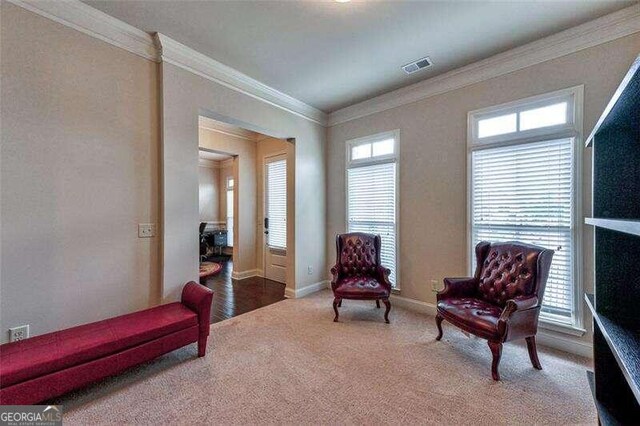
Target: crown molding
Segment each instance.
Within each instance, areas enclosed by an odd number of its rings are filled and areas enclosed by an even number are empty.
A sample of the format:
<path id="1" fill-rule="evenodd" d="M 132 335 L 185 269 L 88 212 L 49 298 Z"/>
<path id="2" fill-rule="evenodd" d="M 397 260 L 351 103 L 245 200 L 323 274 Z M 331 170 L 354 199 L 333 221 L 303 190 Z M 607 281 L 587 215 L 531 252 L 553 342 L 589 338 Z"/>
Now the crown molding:
<path id="1" fill-rule="evenodd" d="M 327 114 L 204 55 L 158 32 L 155 39 L 149 34 L 77 0 L 42 1 L 38 0 L 7 0 L 15 5 L 155 62 L 165 61 L 234 90 L 324 126 L 333 126 L 454 90 L 493 78 L 623 37 L 640 31 L 640 3 L 578 26 L 472 64 Z"/>
<path id="2" fill-rule="evenodd" d="M 158 53 L 152 36 L 145 32 L 96 9 L 78 0 L 40 1 L 35 0 L 7 0 L 11 3 L 54 21 L 121 48 L 149 60 L 158 61 Z"/>
<path id="3" fill-rule="evenodd" d="M 326 125 L 327 114 L 290 96 L 260 82 L 240 72 L 182 44 L 161 33 L 156 33 L 155 37 L 162 61 L 169 63 L 239 92 L 252 97 L 319 124 Z"/>
<path id="4" fill-rule="evenodd" d="M 327 114 L 315 108 L 258 81 L 234 69 L 212 59 L 162 34 L 156 34 L 155 41 L 152 35 L 92 7 L 78 0 L 58 0 L 54 1 L 30 0 L 7 0 L 15 5 L 128 51 L 141 57 L 156 62 L 165 61 L 239 92 L 324 126 L 327 121 Z"/>
<path id="5" fill-rule="evenodd" d="M 223 134 L 234 137 L 256 142 L 261 135 L 261 134 L 242 128 L 205 117 L 199 116 L 199 128 Z"/>
<path id="6" fill-rule="evenodd" d="M 336 125 L 418 101 L 500 76 L 573 53 L 629 35 L 640 31 L 640 3 L 544 38 L 440 75 L 335 111 L 329 114 L 328 126 Z"/>

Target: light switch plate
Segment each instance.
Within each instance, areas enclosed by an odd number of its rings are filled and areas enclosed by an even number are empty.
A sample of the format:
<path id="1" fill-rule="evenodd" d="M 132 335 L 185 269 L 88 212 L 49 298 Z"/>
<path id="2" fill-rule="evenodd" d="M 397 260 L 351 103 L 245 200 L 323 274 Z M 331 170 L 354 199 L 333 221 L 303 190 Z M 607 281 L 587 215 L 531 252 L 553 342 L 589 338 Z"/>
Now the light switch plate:
<path id="1" fill-rule="evenodd" d="M 156 235 L 156 225 L 153 223 L 142 223 L 138 225 L 138 237 L 141 238 L 148 238 L 155 237 Z"/>

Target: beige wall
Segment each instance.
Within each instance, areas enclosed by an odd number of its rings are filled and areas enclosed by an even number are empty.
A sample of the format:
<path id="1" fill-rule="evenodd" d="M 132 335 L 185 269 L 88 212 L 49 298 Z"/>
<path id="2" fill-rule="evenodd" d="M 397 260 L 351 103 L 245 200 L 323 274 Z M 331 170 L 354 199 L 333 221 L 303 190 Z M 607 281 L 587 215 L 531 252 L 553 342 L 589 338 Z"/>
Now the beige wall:
<path id="1" fill-rule="evenodd" d="M 326 242 L 329 265 L 335 257 L 333 242 L 335 233 L 344 232 L 345 224 L 345 141 L 355 138 L 395 129 L 400 129 L 400 244 L 401 296 L 431 303 L 436 301 L 429 282 L 433 278 L 441 281 L 444 276 L 461 276 L 467 273 L 467 246 L 466 219 L 467 185 L 466 178 L 467 156 L 466 147 L 467 115 L 469 111 L 581 84 L 585 87 L 584 112 L 585 133 L 591 130 L 612 94 L 640 49 L 640 33 L 467 87 L 335 126 L 329 129 L 327 167 L 327 188 L 328 220 Z M 593 230 L 584 226 L 584 285 L 586 290 L 592 290 Z M 591 209 L 591 183 L 590 150 L 584 150 L 584 215 L 589 217 Z"/>
<path id="2" fill-rule="evenodd" d="M 258 187 L 257 200 L 256 251 L 257 269 L 264 271 L 264 249 L 265 245 L 264 236 L 264 226 L 263 222 L 265 215 L 264 211 L 265 205 L 264 199 L 265 187 L 264 175 L 265 165 L 265 160 L 269 157 L 285 153 L 287 162 L 287 187 L 288 191 L 294 187 L 295 169 L 295 145 L 284 140 L 270 137 L 262 139 L 257 142 L 256 167 L 257 189 Z M 293 270 L 294 266 L 290 254 L 295 243 L 293 232 L 293 224 L 296 218 L 292 213 L 295 207 L 293 198 L 287 196 L 287 276 L 293 277 Z"/>
<path id="3" fill-rule="evenodd" d="M 324 236 L 326 232 L 325 173 L 325 128 L 293 114 L 235 91 L 170 64 L 162 63 L 163 143 L 163 200 L 164 222 L 163 249 L 163 296 L 165 300 L 176 300 L 185 280 L 197 279 L 198 261 L 197 230 L 186 229 L 184 224 L 194 223 L 198 218 L 197 201 L 198 116 L 202 115 L 270 136 L 295 138 L 295 191 L 293 195 L 295 202 L 295 251 L 294 255 L 295 279 L 287 284 L 288 292 L 326 279 L 326 252 Z M 312 266 L 312 274 L 307 274 L 307 266 Z"/>
<path id="4" fill-rule="evenodd" d="M 222 192 L 220 184 L 220 167 L 218 162 L 209 164 L 203 164 L 202 160 L 198 168 L 199 186 L 199 206 L 200 222 L 216 222 L 224 220 L 219 216 L 220 209 L 219 203 Z"/>
<path id="5" fill-rule="evenodd" d="M 326 129 L 296 115 L 167 64 L 160 65 L 2 1 L 2 83 L 1 212 L 0 329 L 29 323 L 33 335 L 145 308 L 165 300 L 177 300 L 184 282 L 197 278 L 198 251 L 196 223 L 199 219 L 198 200 L 198 117 L 202 112 L 275 137 L 296 137 L 292 202 L 298 202 L 301 215 L 291 222 L 292 238 L 296 227 L 301 228 L 291 246 L 300 248 L 301 256 L 292 255 L 290 291 L 326 278 L 324 238 L 326 219 L 324 172 Z M 137 239 L 137 223 L 158 223 L 158 238 Z M 251 224 L 257 224 L 255 209 Z M 307 275 L 308 264 L 314 271 Z"/>
<path id="6" fill-rule="evenodd" d="M 255 168 L 256 150 L 256 141 L 228 135 L 204 128 L 199 128 L 199 147 L 221 152 L 235 156 L 232 163 L 232 174 L 235 178 L 234 189 L 234 225 L 233 270 L 237 273 L 256 270 L 256 214 L 257 210 L 256 201 L 256 172 Z M 225 212 L 224 220 L 226 220 L 226 197 L 224 202 Z M 227 170 L 222 174 L 227 175 Z"/>
<path id="7" fill-rule="evenodd" d="M 137 238 L 137 223 L 158 223 L 159 177 L 159 99 L 157 95 L 157 65 L 113 46 L 5 2 L 1 2 L 1 118 L 2 122 L 1 163 L 1 313 L 0 317 L 1 341 L 7 341 L 7 328 L 30 323 L 32 335 L 39 334 L 144 308 L 159 301 L 158 238 L 142 239 Z"/>

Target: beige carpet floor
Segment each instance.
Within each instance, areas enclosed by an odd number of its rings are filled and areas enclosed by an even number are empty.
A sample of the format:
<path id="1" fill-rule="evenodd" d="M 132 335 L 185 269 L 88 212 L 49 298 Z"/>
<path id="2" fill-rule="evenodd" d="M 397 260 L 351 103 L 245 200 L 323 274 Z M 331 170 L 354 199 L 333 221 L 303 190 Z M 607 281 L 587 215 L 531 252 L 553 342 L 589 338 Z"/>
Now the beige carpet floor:
<path id="1" fill-rule="evenodd" d="M 542 348 L 539 356 L 545 370 L 537 371 L 531 367 L 525 347 L 511 344 L 505 346 L 501 368 L 502 382 L 494 382 L 490 375 L 490 353 L 484 340 L 468 337 L 445 323 L 445 336 L 442 342 L 435 341 L 436 330 L 433 318 L 397 308 L 391 310 L 391 324 L 387 325 L 373 302 L 343 302 L 340 323 L 332 323 L 331 293 L 325 291 L 303 299 L 286 300 L 213 325 L 208 356 L 197 359 L 195 345 L 189 346 L 88 388 L 70 394 L 56 401 L 65 406 L 65 424 L 382 424 L 595 424 L 596 415 L 585 374 L 586 360 Z"/>

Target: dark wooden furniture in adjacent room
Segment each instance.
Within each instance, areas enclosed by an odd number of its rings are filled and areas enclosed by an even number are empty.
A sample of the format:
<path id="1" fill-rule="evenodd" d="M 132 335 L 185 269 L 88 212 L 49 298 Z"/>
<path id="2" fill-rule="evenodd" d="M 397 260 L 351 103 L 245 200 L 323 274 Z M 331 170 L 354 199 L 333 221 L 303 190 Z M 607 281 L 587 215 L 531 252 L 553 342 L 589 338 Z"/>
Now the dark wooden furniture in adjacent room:
<path id="1" fill-rule="evenodd" d="M 638 57 L 625 77 L 587 141 L 587 146 L 593 149 L 593 218 L 587 218 L 586 223 L 595 226 L 595 294 L 586 294 L 586 301 L 593 315 L 594 343 L 594 372 L 587 372 L 601 424 L 640 424 L 640 57 Z"/>
<path id="2" fill-rule="evenodd" d="M 335 312 L 334 322 L 338 322 L 339 314 L 338 309 L 342 304 L 342 299 L 363 300 L 375 300 L 379 309 L 381 300 L 385 303 L 386 309 L 384 314 L 385 322 L 389 323 L 388 315 L 391 307 L 389 300 L 392 286 L 389 280 L 390 270 L 381 265 L 381 237 L 377 235 L 362 233 L 337 234 L 336 241 L 337 257 L 335 266 L 330 269 L 333 276 L 331 284 L 334 295 L 333 307 Z"/>
<path id="3" fill-rule="evenodd" d="M 436 322 L 439 332 L 435 340 L 441 340 L 443 332 L 441 322 L 445 320 L 466 331 L 487 340 L 493 356 L 492 369 L 493 380 L 500 380 L 498 369 L 504 342 L 520 339 L 526 339 L 531 362 L 536 369 L 542 369 L 537 354 L 535 338 L 541 305 L 554 251 L 533 245 L 515 242 L 496 243 L 480 242 L 475 249 L 477 266 L 474 277 L 462 278 L 444 278 L 445 288 L 437 294 L 437 307 Z"/>

